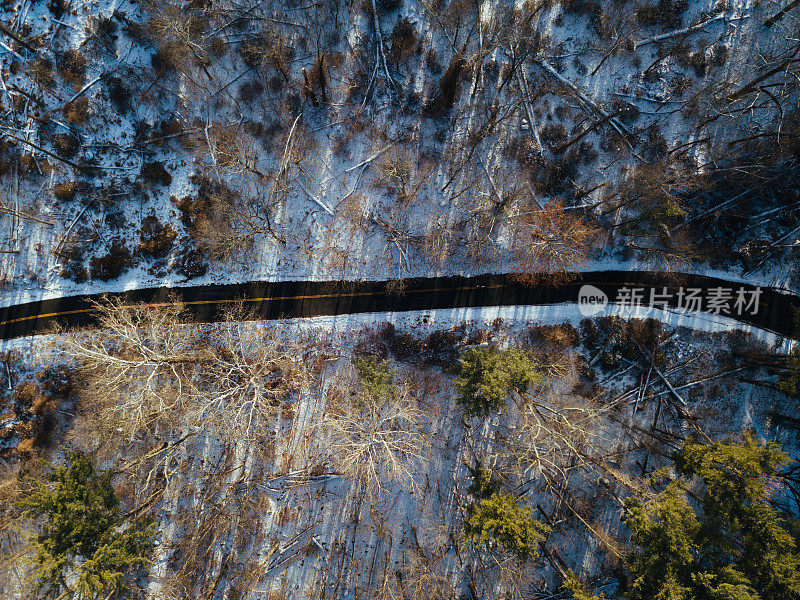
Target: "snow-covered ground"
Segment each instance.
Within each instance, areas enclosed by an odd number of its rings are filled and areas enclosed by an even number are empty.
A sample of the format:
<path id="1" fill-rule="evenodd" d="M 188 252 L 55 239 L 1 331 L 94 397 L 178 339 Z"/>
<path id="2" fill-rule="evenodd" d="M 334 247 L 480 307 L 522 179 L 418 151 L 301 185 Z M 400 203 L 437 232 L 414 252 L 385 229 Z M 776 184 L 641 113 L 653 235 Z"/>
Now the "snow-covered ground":
<path id="1" fill-rule="evenodd" d="M 233 271 L 223 276 L 206 275 L 188 280 L 184 278 L 155 278 L 133 270 L 110 282 L 90 281 L 79 284 L 59 278 L 51 284 L 43 286 L 35 285 L 5 288 L 0 296 L 0 306 L 11 306 L 28 302 L 69 296 L 159 287 L 175 287 L 208 285 L 222 283 L 246 283 L 252 281 L 294 281 L 304 279 L 296 274 L 281 272 L 254 278 L 252 271 Z M 788 281 L 786 271 L 776 271 L 772 273 L 751 273 L 744 275 L 731 271 L 710 268 L 706 265 L 693 265 L 691 271 L 672 271 L 677 275 L 684 273 L 700 274 L 734 283 L 743 283 L 795 293 L 799 290 Z M 637 261 L 620 261 L 607 259 L 600 261 L 588 261 L 582 265 L 582 272 L 614 270 L 635 272 L 649 270 L 651 265 Z M 445 274 L 468 276 L 497 272 L 489 270 L 471 269 Z M 381 280 L 381 274 L 376 272 L 371 274 L 365 273 L 357 280 Z M 316 280 L 338 280 L 333 273 Z M 417 274 L 423 276 L 445 275 L 441 272 L 433 273 L 427 272 Z"/>
<path id="2" fill-rule="evenodd" d="M 632 192 L 623 185 L 635 169 L 669 160 L 688 174 L 711 171 L 731 139 L 759 135 L 775 116 L 796 109 L 796 90 L 785 82 L 785 105 L 778 109 L 767 97 L 755 112 L 724 103 L 796 38 L 794 13 L 767 29 L 763 22 L 787 2 L 693 0 L 669 19 L 637 2 L 392 2 L 336 3 L 258 2 L 243 10 L 240 3 L 89 1 L 69 5 L 21 0 L 3 8 L 2 22 L 33 50 L 6 36 L 0 54 L 0 133 L 15 143 L 0 149 L 0 306 L 72 294 L 157 286 L 313 278 L 389 280 L 414 276 L 516 271 L 524 229 L 514 224 L 554 200 L 602 232 L 570 270 L 669 268 L 796 291 L 794 208 L 747 200 L 737 209 L 764 217 L 748 224 L 736 252 L 752 240 L 787 244 L 785 255 L 745 269 L 737 257 L 647 262 L 621 245 Z M 696 426 L 717 439 L 751 428 L 798 456 L 797 433 L 775 416 L 789 407 L 770 362 L 790 348 L 786 341 L 715 315 L 660 312 L 628 314 L 611 304 L 608 315 L 655 318 L 665 324 L 607 320 L 585 322 L 574 304 L 350 315 L 235 325 L 301 345 L 312 367 L 308 385 L 279 403 L 280 412 L 257 439 L 226 439 L 219 433 L 235 420 L 228 414 L 180 417 L 129 440 L 116 429 L 99 429 L 97 414 L 76 412 L 63 443 L 92 450 L 105 468 L 149 456 L 116 480 L 120 495 L 133 507 L 154 496 L 160 542 L 146 582 L 150 598 L 407 598 L 410 582 L 422 582 L 417 595 L 430 598 L 468 593 L 488 598 L 523 582 L 522 598 L 555 587 L 559 560 L 599 587 L 610 580 L 612 537 L 624 534 L 616 494 L 628 494 L 624 481 L 667 462 L 647 449 L 649 431 L 690 435 Z M 535 351 L 548 375 L 531 397 L 566 411 L 588 410 L 594 420 L 580 441 L 593 463 L 539 439 L 553 461 L 548 469 L 514 453 L 525 435 L 520 408 L 509 399 L 509 412 L 469 423 L 456 404 L 451 371 L 421 352 L 436 331 L 459 353 L 469 346 L 519 346 Z M 354 385 L 349 357 L 365 350 L 386 354 L 420 418 L 425 460 L 414 466 L 413 482 L 390 481 L 374 496 L 342 475 L 324 421 Z M 495 563 L 461 538 L 469 465 L 480 457 L 543 518 L 553 520 L 549 555 L 520 567 L 506 560 Z M 72 366 L 73 357 L 58 352 L 62 338 L 40 336 L 1 342 L 8 399 L 47 366 Z M 655 359 L 623 343 L 657 338 L 664 382 L 652 375 Z M 103 256 L 125 247 L 122 273 L 103 280 Z M 218 343 L 228 323 L 198 328 L 203 342 Z M 148 218 L 156 216 L 163 245 L 147 248 Z M 562 144 L 578 135 L 581 151 L 562 164 Z M 548 246 L 557 247 L 576 222 L 568 220 Z M 167 453 L 148 456 L 163 440 Z M 690 192 L 689 213 L 702 198 Z M 788 224 L 771 219 L 780 210 Z"/>
<path id="3" fill-rule="evenodd" d="M 610 340 L 626 328 L 608 321 L 585 322 L 574 305 L 560 305 L 351 315 L 232 325 L 249 339 L 260 330 L 299 342 L 310 365 L 322 357 L 321 370 L 298 396 L 282 400 L 280 416 L 259 442 L 220 438 L 215 418 L 158 428 L 157 438 L 124 443 L 98 431 L 94 419 L 79 412 L 65 446 L 95 450 L 106 468 L 125 463 L 147 448 L 181 440 L 169 454 L 118 479 L 119 488 L 134 505 L 151 491 L 142 478 L 163 459 L 165 474 L 163 498 L 156 510 L 160 541 L 147 580 L 150 599 L 206 589 L 215 581 L 220 595 L 242 589 L 289 598 L 321 597 L 358 598 L 376 590 L 402 595 L 392 569 L 407 579 L 434 575 L 449 594 L 474 584 L 481 594 L 493 594 L 524 581 L 524 593 L 542 592 L 559 581 L 553 556 L 601 588 L 608 581 L 609 537 L 624 536 L 618 502 L 607 491 L 609 485 L 624 497 L 629 492 L 622 477 L 639 469 L 646 454 L 631 426 L 647 431 L 658 415 L 659 429 L 685 435 L 698 426 L 713 438 L 739 434 L 745 427 L 780 443 L 793 457 L 798 455 L 797 434 L 771 416 L 786 411 L 785 397 L 769 387 L 774 379 L 757 358 L 773 354 L 777 340 L 762 333 L 737 333 L 726 319 L 658 313 L 637 316 L 662 318 L 668 326 L 632 322 L 631 334 L 647 341 L 649 331 L 658 333 L 661 369 L 676 391 L 649 377 L 647 357 L 613 358 L 616 346 L 595 345 L 609 326 Z M 550 375 L 532 393 L 535 400 L 568 411 L 573 405 L 594 415 L 582 447 L 596 458 L 563 481 L 571 509 L 553 495 L 554 480 L 512 458 L 515 436 L 522 434 L 516 405 L 509 399 L 509 412 L 480 421 L 467 421 L 454 401 L 453 377 L 423 350 L 434 332 L 448 333 L 455 351 L 477 344 L 528 348 L 539 356 Z M 353 352 L 388 350 L 399 388 L 408 390 L 420 413 L 424 460 L 414 465 L 414 481 L 387 481 L 383 490 L 367 490 L 341 475 L 324 420 L 334 408 L 340 384 L 355 385 L 347 373 Z M 541 517 L 557 523 L 547 542 L 551 558 L 532 561 L 523 567 L 502 559 L 500 570 L 478 549 L 459 539 L 469 479 L 464 463 L 473 464 L 476 457 L 494 468 Z M 51 354 L 59 339 L 40 336 L 3 343 L 27 373 L 72 357 Z M 232 324 L 202 325 L 212 343 Z M 569 322 L 582 332 L 575 341 L 551 333 L 569 333 L 562 325 Z M 539 452 L 552 452 L 552 439 L 538 438 Z M 648 470 L 657 468 L 665 460 L 651 453 Z M 401 360 L 394 355 L 397 348 L 412 348 Z M 605 346 L 612 363 L 601 356 Z M 198 564 L 199 572 L 182 568 Z M 590 380 L 599 386 L 585 391 Z"/>
<path id="4" fill-rule="evenodd" d="M 102 171 L 86 175 L 20 142 L 15 147 L 38 160 L 25 175 L 20 167 L 9 171 L 0 224 L 6 238 L 0 261 L 0 303 L 7 305 L 41 297 L 186 283 L 186 275 L 178 272 L 186 254 L 199 243 L 175 202 L 198 196 L 198 175 L 271 206 L 271 225 L 285 243 L 262 231 L 220 261 L 198 247 L 207 274 L 191 278 L 191 284 L 288 279 L 388 279 L 439 274 L 469 274 L 517 270 L 512 221 L 519 212 L 564 195 L 569 203 L 594 205 L 589 215 L 606 211 L 603 196 L 645 159 L 640 150 L 608 147 L 613 131 L 601 128 L 584 136 L 598 158 L 578 170 L 563 192 L 537 190 L 528 179 L 561 157 L 548 149 L 546 132 L 565 126 L 568 137 L 590 122 L 593 109 L 540 64 L 554 65 L 558 75 L 599 106 L 608 108 L 621 99 L 636 106 L 636 117 L 622 124 L 641 138 L 654 123 L 670 149 L 706 136 L 715 143 L 773 118 L 769 108 L 747 120 L 717 119 L 704 128 L 698 126 L 706 100 L 692 113 L 691 94 L 738 85 L 754 67 L 752 57 L 779 51 L 793 15 L 766 30 L 763 18 L 778 11 L 780 2 L 692 2 L 679 15 L 682 25 L 705 24 L 664 44 L 642 43 L 679 26 L 643 26 L 625 3 L 564 9 L 556 3 L 533 12 L 530 30 L 518 31 L 517 42 L 506 26 L 532 8 L 528 4 L 482 3 L 479 17 L 450 5 L 441 18 L 423 4 L 409 0 L 379 18 L 387 50 L 395 25 L 404 17 L 417 29 L 420 47 L 403 63 L 391 63 L 385 77 L 382 57 L 361 105 L 350 100 L 347 91 L 375 48 L 372 18 L 356 9 L 318 14 L 267 2 L 258 6 L 258 15 L 282 10 L 287 22 L 317 17 L 329 42 L 329 109 L 315 108 L 301 94 L 302 69 L 313 68 L 314 52 L 302 51 L 305 35 L 290 27 L 279 35 L 295 52 L 280 92 L 261 91 L 254 102 L 233 91 L 243 84 L 262 88 L 275 70 L 265 63 L 256 71 L 241 62 L 241 44 L 252 36 L 224 30 L 230 48 L 201 69 L 192 63 L 153 79 L 151 61 L 165 42 L 180 38 L 180 26 L 155 39 L 139 31 L 156 13 L 141 2 L 85 2 L 56 18 L 44 3 L 20 2 L 10 15 L 12 28 L 30 27 L 28 37 L 42 36 L 45 43 L 35 57 L 52 59 L 54 75 L 45 92 L 25 73 L 33 68 L 33 56 L 22 49 L 0 55 L 7 75 L 5 96 L 14 106 L 4 130 L 51 149 L 54 134 L 68 132 L 80 139 L 76 160 L 96 160 Z M 440 79 L 457 42 L 484 62 L 465 79 L 448 118 L 428 116 L 409 102 L 436 104 Z M 673 268 L 792 289 L 791 262 L 768 263 L 744 274 L 740 264 L 711 267 L 701 260 Z M 67 123 L 58 111 L 84 87 L 63 80 L 60 53 L 78 47 L 84 56 L 89 116 L 85 123 Z M 91 268 L 92 259 L 106 254 L 117 238 L 131 251 L 131 266 L 109 281 L 74 282 L 74 269 Z M 655 264 L 621 256 L 613 235 L 592 249 L 587 261 L 571 266 L 578 270 L 653 268 Z M 163 258 L 150 258 L 137 250 L 143 218 L 154 216 L 178 234 Z M 544 148 L 544 167 L 515 162 L 503 148 L 517 143 Z M 542 49 L 506 84 L 498 75 L 522 49 L 519 40 Z M 685 53 L 725 59 L 699 77 L 682 61 Z M 703 171 L 710 147 L 698 142 L 686 156 L 687 168 Z M 129 99 L 124 111 L 112 102 L 114 76 L 128 87 Z M 228 26 L 224 3 L 218 16 L 186 9 L 194 17 L 210 20 L 210 30 Z M 170 181 L 150 181 L 139 172 L 152 163 L 163 163 Z M 56 184 L 79 182 L 74 200 L 55 199 Z M 509 111 L 496 123 L 485 114 L 494 101 Z M 284 179 L 280 199 L 270 205 L 276 173 Z M 228 126 L 233 126 L 235 150 L 222 148 Z M 295 113 L 285 109 L 286 95 L 301 102 Z M 487 132 L 470 153 L 464 140 Z M 493 201 L 505 198 L 503 213 L 492 217 Z M 577 190 L 595 190 L 572 202 L 568 196 Z M 109 37 L 101 25 L 107 17 L 116 29 Z M 636 43 L 635 51 L 622 51 L 625 38 Z M 43 100 L 39 108 L 17 88 Z M 201 40 L 205 53 L 212 37 L 208 31 Z M 179 124 L 177 134 L 166 126 L 172 118 Z M 76 258 L 64 259 L 66 249 L 74 249 Z M 689 88 L 676 93 L 678 79 Z M 164 3 L 163 13 L 180 9 Z"/>

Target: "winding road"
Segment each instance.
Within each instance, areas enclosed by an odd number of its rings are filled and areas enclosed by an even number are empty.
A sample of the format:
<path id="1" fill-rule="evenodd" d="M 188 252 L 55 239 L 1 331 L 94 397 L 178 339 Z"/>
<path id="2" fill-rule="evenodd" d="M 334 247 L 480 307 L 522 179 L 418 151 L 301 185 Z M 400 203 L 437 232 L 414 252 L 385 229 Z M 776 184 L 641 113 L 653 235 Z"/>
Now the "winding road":
<path id="1" fill-rule="evenodd" d="M 604 292 L 611 302 L 627 297 L 640 298 L 646 307 L 653 295 L 660 305 L 675 309 L 686 306 L 689 292 L 703 300 L 702 309 L 707 310 L 710 297 L 728 299 L 711 309 L 743 323 L 786 337 L 800 339 L 800 327 L 793 316 L 800 308 L 800 296 L 772 289 L 699 275 L 658 273 L 654 272 L 596 271 L 578 274 L 571 282 L 557 284 L 546 279 L 533 285 L 525 285 L 512 275 L 486 275 L 467 277 L 414 278 L 405 280 L 405 290 L 399 295 L 384 281 L 337 282 L 323 281 L 290 281 L 143 289 L 108 294 L 129 303 L 161 304 L 183 302 L 190 317 L 202 322 L 210 322 L 222 318 L 226 308 L 241 301 L 259 317 L 268 320 L 284 318 L 363 313 L 521 305 L 548 305 L 577 301 L 580 288 L 588 284 Z M 101 294 L 55 298 L 0 308 L 0 339 L 8 339 L 50 331 L 56 323 L 71 328 L 96 324 L 97 312 L 92 303 L 101 299 Z M 749 300 L 757 300 L 737 315 L 736 298 L 743 294 Z"/>

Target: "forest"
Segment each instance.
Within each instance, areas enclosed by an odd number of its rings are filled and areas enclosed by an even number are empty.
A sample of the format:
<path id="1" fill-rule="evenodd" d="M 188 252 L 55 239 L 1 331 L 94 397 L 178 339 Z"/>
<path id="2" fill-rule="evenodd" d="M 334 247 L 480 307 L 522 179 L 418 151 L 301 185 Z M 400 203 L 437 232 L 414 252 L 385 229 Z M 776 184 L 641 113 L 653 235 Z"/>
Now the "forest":
<path id="1" fill-rule="evenodd" d="M 102 328 L 56 332 L 4 357 L 13 409 L 0 433 L 4 455 L 0 589 L 6 597 L 35 598 L 467 598 L 786 599 L 800 596 L 800 474 L 795 460 L 798 438 L 798 365 L 768 345 L 740 332 L 705 333 L 649 320 L 626 320 L 611 316 L 549 326 L 507 321 L 459 323 L 443 329 L 417 321 L 403 328 L 387 322 L 339 334 L 323 325 L 266 324 L 236 307 L 225 322 L 207 325 L 182 322 L 179 304 L 156 308 L 109 302 L 102 306 Z"/>
<path id="2" fill-rule="evenodd" d="M 148 304 L 124 301 L 120 291 L 278 281 L 381 282 L 400 300 L 410 279 L 502 273 L 527 286 L 575 282 L 587 271 L 687 273 L 800 294 L 800 36 L 800 1 L 779 0 L 0 0 L 0 310 L 53 298 L 91 295 L 95 327 L 63 327 L 0 343 L 0 597 L 19 600 L 800 600 L 800 355 L 794 339 L 713 319 L 627 318 L 527 307 L 390 312 L 264 321 L 237 297 L 214 323 L 194 322 L 177 296 Z"/>
<path id="3" fill-rule="evenodd" d="M 480 2 L 476 0 L 371 0 L 304 4 L 295 0 L 218 0 L 69 3 L 59 0 L 7 2 L 3 28 L 0 172 L 7 184 L 0 200 L 0 276 L 9 299 L 63 291 L 112 290 L 127 285 L 249 280 L 255 278 L 392 279 L 400 289 L 407 276 L 513 271 L 532 281 L 542 273 L 564 275 L 600 264 L 672 271 L 714 269 L 796 287 L 797 191 L 797 12 L 793 3 L 666 0 Z"/>

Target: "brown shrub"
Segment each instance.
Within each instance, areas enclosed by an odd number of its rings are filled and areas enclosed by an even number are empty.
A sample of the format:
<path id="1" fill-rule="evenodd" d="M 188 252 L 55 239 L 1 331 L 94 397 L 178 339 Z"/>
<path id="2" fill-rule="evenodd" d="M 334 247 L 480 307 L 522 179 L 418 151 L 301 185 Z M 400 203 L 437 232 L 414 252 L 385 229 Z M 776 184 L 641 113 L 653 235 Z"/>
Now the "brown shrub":
<path id="1" fill-rule="evenodd" d="M 160 122 L 157 131 L 154 127 L 144 134 L 151 142 L 168 145 L 170 141 L 176 138 L 180 140 L 185 132 L 184 122 L 177 117 L 172 119 L 165 119 Z"/>
<path id="2" fill-rule="evenodd" d="M 27 407 L 31 406 L 34 400 L 39 394 L 39 387 L 34 381 L 27 381 L 19 384 L 15 387 L 13 395 L 17 403 L 19 403 Z"/>
<path id="3" fill-rule="evenodd" d="M 568 323 L 554 325 L 538 325 L 529 327 L 528 332 L 528 336 L 530 341 L 533 346 L 555 351 L 562 352 L 568 348 L 577 346 L 580 340 L 580 336 L 575 327 Z"/>
<path id="4" fill-rule="evenodd" d="M 48 10 L 57 18 L 60 19 L 68 9 L 68 4 L 67 0 L 48 0 L 47 5 Z"/>
<path id="5" fill-rule="evenodd" d="M 95 32 L 99 39 L 105 43 L 110 45 L 114 42 L 117 29 L 117 24 L 113 18 L 99 15 L 95 23 Z"/>
<path id="6" fill-rule="evenodd" d="M 103 281 L 107 281 L 118 278 L 132 263 L 130 251 L 121 239 L 116 239 L 112 243 L 109 249 L 109 253 L 105 255 L 92 257 L 90 261 L 90 271 L 92 279 L 99 279 Z"/>
<path id="7" fill-rule="evenodd" d="M 35 81 L 41 85 L 48 87 L 52 85 L 54 81 L 54 75 L 52 62 L 47 57 L 37 57 L 30 65 L 27 70 L 28 75 Z"/>
<path id="8" fill-rule="evenodd" d="M 55 367 L 49 366 L 35 375 L 43 392 L 50 396 L 60 398 L 64 398 L 73 390 L 73 371 L 64 365 Z"/>
<path id="9" fill-rule="evenodd" d="M 140 254 L 156 258 L 160 258 L 166 256 L 169 252 L 177 236 L 177 234 L 170 224 L 163 225 L 155 215 L 149 215 L 142 220 L 140 231 L 141 241 L 138 245 L 137 250 Z"/>
<path id="10" fill-rule="evenodd" d="M 247 103 L 253 102 L 260 97 L 264 90 L 263 84 L 257 80 L 244 83 L 240 86 L 238 96 L 240 101 Z M 278 82 L 282 81 L 279 77 Z"/>
<path id="11" fill-rule="evenodd" d="M 73 135 L 65 133 L 59 133 L 54 135 L 52 140 L 53 146 L 56 149 L 57 153 L 66 157 L 71 157 L 75 155 L 79 148 L 79 140 Z"/>
<path id="12" fill-rule="evenodd" d="M 238 49 L 244 63 L 249 67 L 257 69 L 266 61 L 270 54 L 271 45 L 270 40 L 263 36 L 259 36 L 254 38 L 244 40 L 239 46 Z"/>
<path id="13" fill-rule="evenodd" d="M 448 330 L 436 330 L 427 337 L 424 343 L 424 362 L 431 364 L 438 364 L 446 367 L 455 363 L 459 355 L 459 346 L 464 340 L 465 327 Z"/>
<path id="14" fill-rule="evenodd" d="M 197 233 L 196 229 L 199 222 L 205 219 L 206 210 L 211 208 L 211 203 L 203 198 L 187 196 L 180 199 L 172 197 L 171 201 L 178 209 L 181 212 L 180 221 L 193 237 Z"/>
<path id="15" fill-rule="evenodd" d="M 87 122 L 89 115 L 89 101 L 87 97 L 83 96 L 73 101 L 66 104 L 62 111 L 67 122 L 73 124 L 82 125 Z"/>
<path id="16" fill-rule="evenodd" d="M 441 79 L 439 85 L 439 93 L 428 109 L 428 113 L 432 116 L 440 116 L 449 112 L 452 108 L 458 99 L 461 91 L 461 84 L 462 74 L 467 64 L 464 56 L 457 54 L 452 57 L 447 69 Z"/>
<path id="17" fill-rule="evenodd" d="M 397 21 L 392 31 L 391 38 L 390 53 L 396 63 L 401 64 L 407 62 L 409 58 L 419 50 L 419 36 L 416 28 L 412 22 L 407 18 L 403 18 Z"/>
<path id="18" fill-rule="evenodd" d="M 605 369 L 618 367 L 622 358 L 629 360 L 637 360 L 641 358 L 643 350 L 654 357 L 657 364 L 663 356 L 658 350 L 659 343 L 663 335 L 663 326 L 660 322 L 653 319 L 640 319 L 624 320 L 617 316 L 603 316 L 593 320 L 585 319 L 580 324 L 581 334 L 587 349 L 599 349 L 600 364 Z"/>
<path id="19" fill-rule="evenodd" d="M 311 70 L 303 69 L 304 85 L 302 89 L 304 97 L 309 98 L 314 106 L 318 106 L 320 102 L 325 105 L 328 101 L 328 91 L 329 78 L 327 57 L 325 53 L 320 53 L 317 58 Z M 319 96 L 316 95 L 319 91 Z"/>
<path id="20" fill-rule="evenodd" d="M 28 438 L 20 441 L 16 448 L 16 453 L 22 456 L 29 456 L 33 454 L 35 450 L 34 443 L 35 443 L 33 438 Z"/>
<path id="21" fill-rule="evenodd" d="M 65 202 L 74 200 L 78 190 L 78 182 L 70 181 L 56 184 L 53 189 L 54 196 L 59 200 Z"/>
<path id="22" fill-rule="evenodd" d="M 705 52 L 701 51 L 693 52 L 689 57 L 689 65 L 693 70 L 697 77 L 705 77 L 709 64 Z"/>
<path id="23" fill-rule="evenodd" d="M 185 71 L 189 55 L 189 50 L 186 45 L 177 41 L 171 41 L 163 44 L 156 51 L 151 58 L 151 65 L 156 74 L 160 77 L 164 77 L 175 71 Z"/>
<path id="24" fill-rule="evenodd" d="M 130 103 L 131 93 L 129 89 L 119 77 L 112 77 L 106 80 L 105 84 L 108 94 L 109 99 L 119 112 L 125 113 L 131 109 Z"/>
<path id="25" fill-rule="evenodd" d="M 560 146 L 567 138 L 567 130 L 564 124 L 557 123 L 552 123 L 543 126 L 539 133 L 541 141 L 551 147 Z"/>
<path id="26" fill-rule="evenodd" d="M 374 355 L 384 359 L 390 351 L 398 360 L 407 360 L 418 357 L 424 349 L 424 342 L 405 332 L 398 331 L 392 323 L 387 323 L 357 343 L 356 353 Z"/>
<path id="27" fill-rule="evenodd" d="M 194 248 L 190 246 L 182 248 L 176 259 L 174 267 L 175 272 L 189 279 L 203 276 L 207 272 L 208 264 L 204 256 Z"/>
<path id="28" fill-rule="evenodd" d="M 669 145 L 664 136 L 658 124 L 659 123 L 653 123 L 645 129 L 645 133 L 647 144 L 646 148 L 650 158 L 654 160 L 656 159 L 661 160 L 669 153 Z"/>
<path id="29" fill-rule="evenodd" d="M 157 161 L 143 164 L 141 171 L 142 178 L 151 183 L 158 183 L 164 186 L 169 186 L 172 181 L 172 177 L 161 162 Z"/>
<path id="30" fill-rule="evenodd" d="M 516 137 L 510 137 L 501 150 L 503 157 L 510 160 L 514 160 L 524 169 L 529 170 L 536 168 L 539 161 L 539 150 L 534 139 L 528 135 L 521 135 Z"/>
<path id="31" fill-rule="evenodd" d="M 282 506 L 279 510 L 276 516 L 276 521 L 279 526 L 283 526 L 290 522 L 297 520 L 299 514 L 297 508 L 291 508 L 287 506 Z"/>
<path id="32" fill-rule="evenodd" d="M 675 28 L 679 26 L 682 21 L 681 14 L 688 9 L 688 0 L 660 0 L 654 5 L 644 5 L 637 8 L 635 12 L 637 20 L 640 24 L 647 26 L 658 26 Z"/>
<path id="33" fill-rule="evenodd" d="M 211 38 L 208 42 L 208 51 L 212 56 L 217 57 L 221 57 L 226 53 L 228 49 L 228 45 L 226 41 L 221 37 L 216 36 Z"/>
<path id="34" fill-rule="evenodd" d="M 39 174 L 37 167 L 37 161 L 32 153 L 24 153 L 19 158 L 19 167 L 22 175 L 31 175 L 35 176 Z"/>
<path id="35" fill-rule="evenodd" d="M 58 70 L 64 80 L 78 90 L 85 83 L 85 75 L 87 63 L 85 56 L 77 49 L 73 48 L 62 54 L 57 65 Z"/>
<path id="36" fill-rule="evenodd" d="M 84 264 L 85 258 L 85 246 L 68 240 L 55 255 L 61 263 L 62 267 L 59 273 L 61 277 L 75 281 L 77 283 L 82 283 L 88 279 L 89 274 Z"/>
<path id="37" fill-rule="evenodd" d="M 548 196 L 555 197 L 572 189 L 572 182 L 576 179 L 579 163 L 576 153 L 571 150 L 556 160 L 545 162 L 538 156 L 531 157 L 531 164 L 534 168 L 530 172 L 531 182 L 537 192 Z"/>
<path id="38" fill-rule="evenodd" d="M 47 407 L 48 399 L 45 395 L 40 393 L 36 397 L 32 402 L 31 411 L 35 416 L 41 416 L 44 412 Z"/>

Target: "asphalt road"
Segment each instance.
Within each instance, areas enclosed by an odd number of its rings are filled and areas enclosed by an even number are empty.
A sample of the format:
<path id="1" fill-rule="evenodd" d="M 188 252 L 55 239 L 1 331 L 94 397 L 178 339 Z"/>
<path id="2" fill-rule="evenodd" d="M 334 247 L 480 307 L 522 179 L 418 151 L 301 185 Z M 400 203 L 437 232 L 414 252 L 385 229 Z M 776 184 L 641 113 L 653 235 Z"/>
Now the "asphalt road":
<path id="1" fill-rule="evenodd" d="M 729 316 L 737 320 L 780 335 L 800 339 L 800 330 L 793 313 L 800 308 L 800 297 L 768 288 L 759 288 L 704 276 L 647 272 L 602 271 L 582 273 L 570 282 L 557 285 L 547 280 L 531 285 L 522 284 L 512 275 L 486 275 L 471 277 L 416 278 L 406 280 L 404 294 L 392 293 L 385 281 L 339 282 L 305 281 L 263 282 L 171 288 L 140 289 L 107 295 L 121 298 L 127 303 L 155 304 L 178 301 L 184 302 L 189 317 L 204 323 L 218 320 L 233 303 L 241 301 L 259 317 L 268 320 L 284 318 L 363 313 L 475 307 L 554 304 L 577 301 L 580 288 L 586 283 L 602 290 L 613 303 L 633 291 L 648 306 L 652 294 L 672 308 L 685 306 L 688 292 L 704 299 L 703 310 L 707 310 L 710 297 L 731 298 L 721 304 L 729 310 Z M 57 298 L 0 308 L 0 340 L 51 331 L 56 323 L 71 328 L 96 324 L 96 312 L 91 302 L 101 299 L 99 294 Z M 748 302 L 756 298 L 758 307 L 750 306 L 739 315 L 735 300 L 741 293 Z"/>

